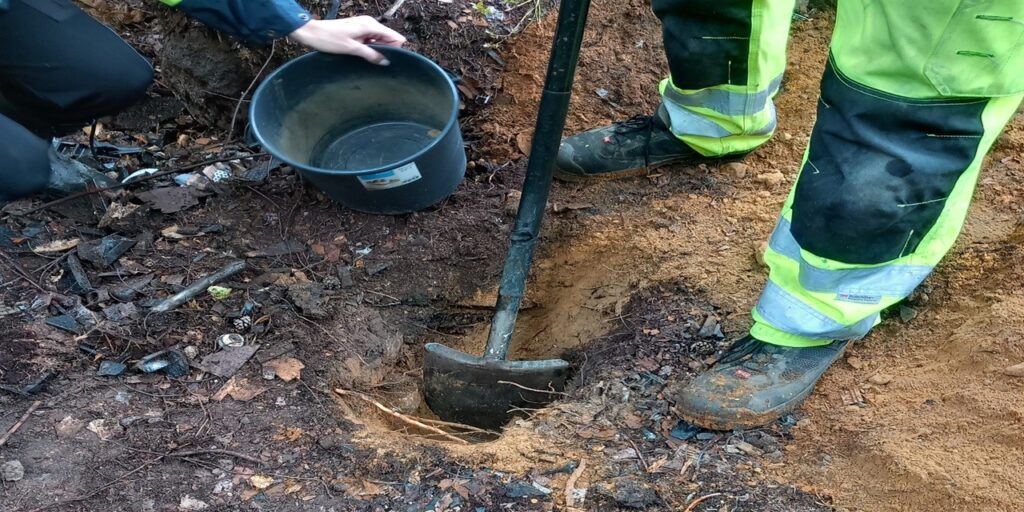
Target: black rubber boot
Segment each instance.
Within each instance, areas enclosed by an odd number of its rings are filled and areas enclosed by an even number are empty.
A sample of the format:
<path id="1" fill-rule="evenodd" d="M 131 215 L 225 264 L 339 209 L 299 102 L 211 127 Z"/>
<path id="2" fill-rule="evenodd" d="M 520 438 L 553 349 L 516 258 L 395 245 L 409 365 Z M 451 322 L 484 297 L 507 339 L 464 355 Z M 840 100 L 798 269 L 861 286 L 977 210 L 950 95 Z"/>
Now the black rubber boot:
<path id="1" fill-rule="evenodd" d="M 705 157 L 694 150 L 673 134 L 668 127 L 668 114 L 662 105 L 654 116 L 637 116 L 629 120 L 598 128 L 563 139 L 556 162 L 555 177 L 567 181 L 611 179 L 644 174 L 656 168 L 667 164 L 678 163 L 695 165 L 704 162 L 719 162 L 735 160 L 744 157 L 746 153 L 724 157 Z"/>
<path id="2" fill-rule="evenodd" d="M 748 429 L 766 425 L 798 407 L 811 392 L 816 383 L 833 362 L 841 356 L 848 342 L 838 341 L 825 346 L 804 348 L 784 347 L 763 342 L 748 335 L 740 340 L 711 368 L 686 385 L 675 397 L 675 412 L 685 420 L 704 428 L 718 430 Z"/>
<path id="3" fill-rule="evenodd" d="M 64 196 L 83 191 L 89 188 L 102 188 L 112 186 L 116 184 L 114 180 L 80 162 L 60 153 L 50 147 L 49 155 L 51 173 L 44 193 L 53 196 Z"/>

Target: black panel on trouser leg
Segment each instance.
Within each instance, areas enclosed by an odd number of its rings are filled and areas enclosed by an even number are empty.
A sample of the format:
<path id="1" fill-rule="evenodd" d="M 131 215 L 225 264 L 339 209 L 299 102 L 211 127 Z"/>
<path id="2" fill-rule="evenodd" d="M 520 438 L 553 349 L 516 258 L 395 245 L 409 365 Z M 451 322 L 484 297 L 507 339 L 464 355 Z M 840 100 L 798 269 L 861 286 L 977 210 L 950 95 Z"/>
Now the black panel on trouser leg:
<path id="1" fill-rule="evenodd" d="M 684 89 L 697 89 L 726 84 L 747 85 L 753 0 L 652 0 L 653 11 L 662 21 L 664 44 L 673 82 L 678 87 Z"/>
<path id="2" fill-rule="evenodd" d="M 958 99 L 913 100 L 892 95 L 855 83 L 839 74 L 830 59 L 823 76 L 816 123 L 811 136 L 808 160 L 801 172 L 794 197 L 792 233 L 803 249 L 816 255 L 840 262 L 858 264 L 879 264 L 912 253 L 937 220 L 957 181 L 975 157 L 984 128 L 981 117 L 987 101 L 983 99 Z"/>
<path id="3" fill-rule="evenodd" d="M 29 195 L 42 189 L 46 186 L 50 175 L 49 146 L 47 142 L 7 117 L 0 115 L 0 201 L 8 201 Z"/>
<path id="4" fill-rule="evenodd" d="M 0 89 L 8 105 L 2 105 L 4 114 L 36 132 L 48 136 L 76 129 L 94 118 L 115 113 L 141 99 L 152 80 L 153 70 L 149 63 L 113 31 L 91 17 L 69 0 L 13 0 L 8 10 L 0 12 Z"/>

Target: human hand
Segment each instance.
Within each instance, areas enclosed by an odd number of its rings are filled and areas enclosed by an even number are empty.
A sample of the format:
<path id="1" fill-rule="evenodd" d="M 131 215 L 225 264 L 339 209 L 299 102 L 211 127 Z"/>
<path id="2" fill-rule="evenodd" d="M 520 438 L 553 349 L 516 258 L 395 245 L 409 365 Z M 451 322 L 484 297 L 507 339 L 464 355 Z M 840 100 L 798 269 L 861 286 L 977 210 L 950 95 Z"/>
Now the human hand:
<path id="1" fill-rule="evenodd" d="M 288 36 L 297 42 L 312 49 L 328 53 L 352 55 L 361 57 L 374 64 L 385 65 L 391 64 L 382 54 L 370 48 L 367 44 L 376 43 L 400 48 L 406 41 L 405 37 L 368 16 L 355 17 L 333 20 L 312 20 L 293 32 Z"/>

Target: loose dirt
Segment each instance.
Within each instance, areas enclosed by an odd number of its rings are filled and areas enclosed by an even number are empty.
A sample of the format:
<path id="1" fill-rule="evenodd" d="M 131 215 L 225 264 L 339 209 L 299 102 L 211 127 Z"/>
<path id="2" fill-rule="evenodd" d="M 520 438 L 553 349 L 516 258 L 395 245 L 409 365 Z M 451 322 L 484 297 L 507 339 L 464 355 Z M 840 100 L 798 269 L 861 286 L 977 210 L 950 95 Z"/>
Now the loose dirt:
<path id="1" fill-rule="evenodd" d="M 334 386 L 362 392 L 404 414 L 429 417 L 417 394 L 422 343 L 435 340 L 469 351 L 482 346 L 511 217 L 507 204 L 521 178 L 554 23 L 551 15 L 512 38 L 490 42 L 471 4 L 458 1 L 432 9 L 416 4 L 390 23 L 419 35 L 413 46 L 468 77 L 463 120 L 472 162 L 465 185 L 447 201 L 432 210 L 402 217 L 373 217 L 340 209 L 285 168 L 264 182 L 232 183 L 191 210 L 165 215 L 148 211 L 130 230 L 149 239 L 124 256 L 159 276 L 144 298 L 163 297 L 236 256 L 287 240 L 299 240 L 303 251 L 270 258 L 250 258 L 251 269 L 227 284 L 237 291 L 221 304 L 203 296 L 168 318 L 138 318 L 86 339 L 132 359 L 166 346 L 195 346 L 201 357 L 216 350 L 214 338 L 233 329 L 232 315 L 247 301 L 258 302 L 258 330 L 246 335 L 262 349 L 235 377 L 255 396 L 248 400 L 211 399 L 225 382 L 198 372 L 178 381 L 159 376 L 94 377 L 95 361 L 79 352 L 74 337 L 42 324 L 58 306 L 0 319 L 7 349 L 0 352 L 1 382 L 17 385 L 50 368 L 63 372 L 41 399 L 46 403 L 0 452 L 0 462 L 21 459 L 27 476 L 2 488 L 11 510 L 177 510 L 193 497 L 219 509 L 318 510 L 567 510 L 567 492 L 580 510 L 683 510 L 705 496 L 692 510 L 1017 510 L 1024 496 L 1016 480 L 1024 469 L 1024 381 L 1002 370 L 1024 360 L 1022 212 L 1024 119 L 1016 119 L 990 157 L 963 237 L 937 273 L 909 303 L 905 322 L 897 312 L 830 371 L 802 411 L 754 432 L 686 434 L 671 413 L 671 391 L 714 362 L 715 355 L 749 327 L 749 313 L 767 276 L 754 252 L 766 240 L 807 144 L 831 27 L 829 14 L 812 10 L 810 21 L 794 23 L 788 71 L 777 101 L 780 132 L 737 167 L 668 168 L 646 177 L 592 185 L 558 184 L 511 354 L 516 358 L 566 357 L 576 369 L 567 397 L 510 425 L 498 441 L 465 445 L 443 441 L 356 400 L 336 397 Z M 593 7 L 567 131 L 575 131 L 654 110 L 657 82 L 666 74 L 658 24 L 646 1 L 596 1 Z M 101 236 L 94 219 L 62 213 L 4 218 L 14 232 L 43 225 L 42 239 Z M 175 143 L 181 132 L 195 140 L 224 134 L 181 116 L 158 127 L 166 151 L 183 159 L 209 150 Z M 305 366 L 299 381 L 265 380 L 261 356 L 287 346 Z M 322 286 L 327 318 L 306 317 L 290 301 L 292 287 Z M 17 247 L 8 251 L 47 288 L 61 266 Z M 40 292 L 5 267 L 4 305 L 31 304 Z M 7 394 L 0 396 L 0 427 L 12 425 L 31 401 Z M 171 224 L 194 229 L 222 226 L 199 237 L 174 238 L 160 234 Z M 85 425 L 100 419 L 123 427 L 104 441 Z M 146 17 L 124 21 L 125 30 L 144 32 L 158 22 Z M 214 451 L 177 458 L 173 452 L 225 449 L 259 462 Z M 862 406 L 846 406 L 842 397 L 855 389 L 865 398 Z M 106 199 L 120 203 L 139 203 L 131 194 Z M 144 39 L 143 48 L 157 52 L 160 40 Z M 719 323 L 723 338 L 700 331 Z M 448 21 L 469 30 L 461 39 Z M 384 10 L 360 3 L 350 9 Z"/>

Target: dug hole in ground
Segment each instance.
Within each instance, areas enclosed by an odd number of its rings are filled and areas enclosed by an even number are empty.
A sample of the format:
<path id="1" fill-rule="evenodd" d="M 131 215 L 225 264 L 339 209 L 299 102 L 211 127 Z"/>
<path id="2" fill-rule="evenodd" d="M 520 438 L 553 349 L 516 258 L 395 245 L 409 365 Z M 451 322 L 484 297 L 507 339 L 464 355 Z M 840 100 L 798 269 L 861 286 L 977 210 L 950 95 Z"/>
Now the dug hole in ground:
<path id="1" fill-rule="evenodd" d="M 475 352 L 484 342 L 554 26 L 552 13 L 528 25 L 533 2 L 496 13 L 459 0 L 450 3 L 406 2 L 387 23 L 411 36 L 411 47 L 462 74 L 463 121 L 471 162 L 466 182 L 449 200 L 427 211 L 400 217 L 369 216 L 341 209 L 286 168 L 249 179 L 266 160 L 226 143 L 226 120 L 249 81 L 185 73 L 183 59 L 252 77 L 268 54 L 234 48 L 171 16 L 99 1 L 91 7 L 157 61 L 162 77 L 139 114 L 105 120 L 99 140 L 153 148 L 161 157 L 124 156 L 114 166 L 133 171 L 152 162 L 168 168 L 219 157 L 239 157 L 225 166 L 233 178 L 168 204 L 170 178 L 37 212 L 39 199 L 5 205 L 1 383 L 16 390 L 49 371 L 60 372 L 35 396 L 0 393 L 0 432 L 21 424 L 1 448 L 3 510 L 398 510 L 423 511 L 576 510 L 768 511 L 815 510 L 1019 510 L 1024 500 L 1024 378 L 1005 369 L 1024 361 L 1024 229 L 1022 225 L 1024 120 L 1017 116 L 989 156 L 963 236 L 933 277 L 830 370 L 803 408 L 773 425 L 744 433 L 687 432 L 672 414 L 671 391 L 706 368 L 749 324 L 749 313 L 768 274 L 756 257 L 792 184 L 811 128 L 832 22 L 830 11 L 812 10 L 792 28 L 787 75 L 777 100 L 780 131 L 739 166 L 662 169 L 647 177 L 589 185 L 557 184 L 510 358 L 567 358 L 576 370 L 565 397 L 514 422 L 498 439 L 437 423 L 419 397 L 422 344 L 432 341 Z M 597 0 L 592 8 L 567 129 L 569 133 L 655 110 L 657 82 L 666 74 L 659 25 L 646 2 Z M 99 360 L 135 360 L 168 346 L 180 348 L 194 365 L 184 378 L 128 371 L 118 377 L 96 376 Z M 247 269 L 221 283 L 229 294 L 202 294 L 169 314 L 149 314 L 147 307 L 235 259 L 247 260 Z M 222 334 L 239 333 L 256 351 L 233 373 L 209 373 Z M 113 263 L 93 262 L 76 246 L 113 235 L 136 242 Z M 122 299 L 66 291 L 73 260 L 94 288 Z M 60 329 L 50 319 L 93 317 L 92 327 Z M 390 7 L 355 1 L 346 11 L 376 15 Z M 206 79 L 205 89 L 180 87 Z"/>

